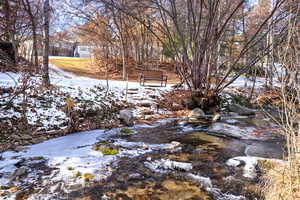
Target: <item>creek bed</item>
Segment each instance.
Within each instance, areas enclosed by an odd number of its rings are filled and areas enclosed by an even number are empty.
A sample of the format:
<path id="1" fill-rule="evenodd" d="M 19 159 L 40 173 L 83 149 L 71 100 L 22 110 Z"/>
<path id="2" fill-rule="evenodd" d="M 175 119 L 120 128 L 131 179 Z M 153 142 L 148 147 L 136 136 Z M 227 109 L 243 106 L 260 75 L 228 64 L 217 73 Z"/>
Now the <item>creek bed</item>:
<path id="1" fill-rule="evenodd" d="M 179 145 L 173 149 L 153 151 L 131 159 L 125 158 L 121 158 L 118 163 L 116 169 L 106 181 L 100 184 L 96 184 L 91 187 L 85 192 L 80 194 L 82 196 L 88 196 L 94 199 L 100 196 L 108 197 L 107 199 L 174 199 L 204 199 L 229 200 L 260 199 L 257 189 L 259 187 L 260 175 L 260 170 L 256 168 L 255 171 L 256 175 L 249 177 L 244 176 L 244 167 L 246 163 L 241 162 L 240 166 L 236 167 L 229 166 L 227 163 L 229 159 L 237 157 L 254 158 L 264 158 L 281 159 L 283 155 L 283 138 L 274 133 L 269 133 L 264 135 L 265 137 L 257 136 L 257 138 L 247 139 L 238 139 L 224 135 L 207 132 L 209 125 L 205 124 L 181 125 L 172 121 L 170 123 L 149 128 L 137 128 L 135 134 L 122 136 L 123 139 L 129 142 L 143 142 L 147 144 L 168 144 L 176 141 Z M 246 127 L 253 127 L 253 129 L 263 128 L 267 124 L 262 125 L 258 125 L 258 119 L 252 118 L 238 120 L 234 120 L 234 126 L 239 127 L 242 131 Z M 120 135 L 112 137 L 112 139 L 118 139 Z M 221 123 L 228 123 L 225 120 Z"/>
<path id="2" fill-rule="evenodd" d="M 109 131 L 99 130 L 75 134 L 47 141 L 43 143 L 26 147 L 18 152 L 4 152 L 0 164 L 0 185 L 4 184 L 8 188 L 14 187 L 23 192 L 19 199 L 54 199 L 129 199 L 138 200 L 142 199 L 181 200 L 197 199 L 212 200 L 252 200 L 261 198 L 257 189 L 259 185 L 261 172 L 257 165 L 257 161 L 263 159 L 281 159 L 283 155 L 284 140 L 276 131 L 276 126 L 271 122 L 265 119 L 236 117 L 235 119 L 229 118 L 213 123 L 188 123 L 182 120 L 169 119 L 152 125 L 138 125 L 125 130 L 113 129 Z M 4 193 L 3 199 L 16 199 L 17 193 Z M 25 172 L 20 176 L 16 176 L 16 180 L 9 180 L 4 178 L 14 176 L 17 172 Z"/>

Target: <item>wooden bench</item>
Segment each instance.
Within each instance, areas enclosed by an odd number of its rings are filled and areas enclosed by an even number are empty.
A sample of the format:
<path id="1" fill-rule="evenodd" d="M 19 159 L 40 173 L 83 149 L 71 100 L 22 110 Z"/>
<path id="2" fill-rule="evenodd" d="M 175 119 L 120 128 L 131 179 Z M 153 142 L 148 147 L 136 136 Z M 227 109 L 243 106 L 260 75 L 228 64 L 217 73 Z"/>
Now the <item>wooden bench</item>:
<path id="1" fill-rule="evenodd" d="M 161 85 L 162 86 L 166 87 L 167 83 L 167 77 L 164 73 L 163 71 L 142 71 L 140 74 L 140 84 L 141 86 L 145 86 L 145 82 L 148 81 L 160 81 Z"/>

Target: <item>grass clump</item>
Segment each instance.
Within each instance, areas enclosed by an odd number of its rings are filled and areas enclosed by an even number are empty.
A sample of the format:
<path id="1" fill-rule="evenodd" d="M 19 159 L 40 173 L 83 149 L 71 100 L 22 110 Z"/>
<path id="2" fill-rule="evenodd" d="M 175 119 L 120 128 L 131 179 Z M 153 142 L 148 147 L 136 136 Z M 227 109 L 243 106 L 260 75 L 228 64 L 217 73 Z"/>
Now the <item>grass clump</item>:
<path id="1" fill-rule="evenodd" d="M 77 178 L 81 176 L 81 172 L 79 171 L 74 171 L 73 173 L 73 177 Z"/>
<path id="2" fill-rule="evenodd" d="M 115 155 L 119 153 L 118 149 L 111 144 L 107 143 L 109 142 L 103 141 L 101 141 L 97 143 L 93 146 L 92 150 L 101 152 L 104 156 L 109 155 Z"/>
<path id="3" fill-rule="evenodd" d="M 73 167 L 67 167 L 67 170 L 71 171 L 74 170 Z"/>
<path id="4" fill-rule="evenodd" d="M 100 150 L 100 151 L 104 156 L 109 155 L 116 155 L 120 152 L 118 150 L 113 148 L 107 147 L 102 147 Z"/>
<path id="5" fill-rule="evenodd" d="M 94 175 L 89 173 L 86 173 L 82 175 L 81 178 L 86 182 L 88 182 L 94 179 Z"/>
<path id="6" fill-rule="evenodd" d="M 276 163 L 276 162 L 269 160 L 258 160 L 257 163 L 258 167 L 262 170 L 264 171 L 268 171 L 275 168 L 277 164 Z"/>
<path id="7" fill-rule="evenodd" d="M 265 181 L 263 186 L 262 187 L 262 191 L 264 195 L 266 200 L 283 200 L 300 199 L 300 178 L 298 174 L 298 173 L 293 170 L 287 165 L 275 164 L 273 168 L 267 171 L 265 175 L 263 177 Z"/>
<path id="8" fill-rule="evenodd" d="M 121 133 L 126 134 L 130 134 L 134 132 L 133 130 L 126 128 L 122 128 L 120 131 Z"/>

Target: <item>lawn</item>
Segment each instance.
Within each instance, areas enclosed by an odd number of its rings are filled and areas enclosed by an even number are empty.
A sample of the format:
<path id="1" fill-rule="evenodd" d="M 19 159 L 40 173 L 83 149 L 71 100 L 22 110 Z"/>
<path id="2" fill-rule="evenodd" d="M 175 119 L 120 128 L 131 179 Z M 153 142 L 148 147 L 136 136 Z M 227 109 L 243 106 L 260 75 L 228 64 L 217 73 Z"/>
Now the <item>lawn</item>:
<path id="1" fill-rule="evenodd" d="M 99 70 L 99 65 L 97 68 L 97 65 L 93 65 L 90 58 L 65 57 L 58 57 L 54 58 L 49 58 L 49 63 L 65 71 L 73 73 L 80 76 L 86 76 L 91 78 L 102 79 L 106 79 L 106 77 L 111 80 L 123 80 L 122 77 L 122 71 L 109 71 L 107 75 L 106 72 Z M 135 69 L 135 68 L 131 66 L 130 65 L 131 69 L 129 72 L 129 77 L 128 77 L 130 81 L 139 81 L 139 75 L 140 71 L 136 70 Z M 168 79 L 168 83 L 178 83 L 179 79 L 177 75 L 175 74 L 173 70 L 169 70 L 167 71 Z"/>
<path id="2" fill-rule="evenodd" d="M 68 58 L 63 57 L 61 58 L 50 58 L 49 63 L 54 65 L 66 71 L 81 75 L 91 75 L 96 72 L 94 71 L 96 70 L 91 67 L 91 59 L 89 58 L 76 58 L 72 57 Z"/>

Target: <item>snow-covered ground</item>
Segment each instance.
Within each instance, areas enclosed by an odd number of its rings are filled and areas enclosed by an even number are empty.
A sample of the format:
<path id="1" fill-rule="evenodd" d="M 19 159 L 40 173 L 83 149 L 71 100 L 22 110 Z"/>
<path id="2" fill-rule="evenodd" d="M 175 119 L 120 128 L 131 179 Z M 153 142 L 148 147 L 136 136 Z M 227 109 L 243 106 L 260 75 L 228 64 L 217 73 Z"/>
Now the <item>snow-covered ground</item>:
<path id="1" fill-rule="evenodd" d="M 243 76 L 238 77 L 229 87 L 229 89 L 232 88 L 242 88 L 253 87 L 254 79 L 252 78 L 248 78 L 242 75 Z M 258 89 L 262 88 L 264 87 L 266 82 L 265 78 L 257 77 L 255 81 L 255 88 Z M 273 83 L 274 86 L 279 86 L 281 85 L 279 81 L 276 78 Z"/>
<path id="2" fill-rule="evenodd" d="M 85 109 L 100 110 L 104 108 L 110 108 L 113 103 L 118 104 L 122 104 L 125 102 L 136 104 L 137 103 L 147 103 L 152 105 L 156 104 L 154 100 L 148 96 L 155 96 L 160 97 L 162 93 L 170 89 L 170 84 L 166 88 L 154 87 L 142 87 L 136 82 L 113 81 L 99 80 L 85 77 L 77 76 L 71 73 L 66 72 L 50 64 L 50 76 L 51 82 L 55 87 L 55 89 L 46 91 L 40 91 L 36 86 L 41 82 L 40 77 L 31 77 L 30 82 L 31 86 L 27 91 L 26 101 L 27 105 L 26 116 L 29 124 L 33 126 L 37 126 L 39 130 L 47 130 L 56 129 L 67 124 L 69 119 L 65 112 L 61 109 L 66 105 L 67 98 L 71 99 L 75 104 L 75 109 L 80 110 Z M 11 98 L 8 93 L 0 94 L 0 119 L 11 119 L 9 118 L 21 119 L 22 115 L 22 102 L 24 102 L 24 98 L 21 94 L 14 98 Z M 12 73 L 0 73 L 0 88 L 6 88 L 10 87 L 15 90 L 21 86 L 22 77 L 20 74 Z M 134 112 L 136 116 L 139 116 L 141 109 L 137 108 Z M 126 89 L 128 89 L 128 95 L 126 95 Z M 10 106 L 6 106 L 8 101 Z"/>
<path id="3" fill-rule="evenodd" d="M 37 144 L 19 148 L 18 151 L 8 151 L 1 154 L 0 159 L 0 188 L 7 188 L 0 191 L 0 195 L 4 194 L 3 199 L 15 199 L 17 191 L 24 189 L 29 185 L 34 185 L 37 191 L 44 191 L 46 187 L 51 194 L 48 199 L 55 199 L 55 193 L 68 190 L 76 185 L 104 179 L 113 171 L 111 163 L 117 162 L 118 158 L 126 156 L 128 157 L 137 156 L 154 150 L 165 149 L 172 149 L 173 144 L 159 145 L 150 145 L 142 143 L 132 143 L 121 140 L 112 141 L 110 144 L 119 147 L 117 155 L 104 155 L 100 152 L 93 149 L 93 145 L 97 142 L 115 134 L 120 134 L 120 129 L 113 129 L 110 131 L 98 130 L 74 134 L 50 140 Z M 125 102 L 136 104 L 144 103 L 150 105 L 149 109 L 152 109 L 155 104 L 155 99 L 149 96 L 159 97 L 171 88 L 168 84 L 166 88 L 156 87 L 141 87 L 137 82 L 109 81 L 108 89 L 106 80 L 100 80 L 77 76 L 62 70 L 54 66 L 50 66 L 50 75 L 51 83 L 56 87 L 51 91 L 39 91 L 35 88 L 40 82 L 40 77 L 31 77 L 30 81 L 34 87 L 28 89 L 27 94 L 27 102 L 28 106 L 26 113 L 29 124 L 38 126 L 38 130 L 45 130 L 58 129 L 65 125 L 68 120 L 68 117 L 62 108 L 66 106 L 67 98 L 71 99 L 75 105 L 75 109 L 81 110 L 85 105 L 92 109 L 100 109 L 112 106 L 113 102 L 121 104 Z M 5 109 L 7 100 L 12 97 L 7 93 L 0 94 L 0 120 L 14 118 L 20 119 L 22 117 L 20 109 L 23 98 L 21 94 L 11 100 L 13 106 Z M 21 84 L 21 75 L 14 73 L 0 73 L 0 88 L 10 88 L 15 91 Z M 132 110 L 137 118 L 140 114 L 141 108 L 137 106 Z M 51 173 L 47 175 L 44 171 L 51 168 Z M 37 196 L 31 199 L 40 199 Z M 43 194 L 42 199 L 47 198 Z M 23 176 L 27 177 L 20 181 Z M 88 178 L 90 181 L 83 180 Z M 161 109 L 160 112 L 166 112 Z M 36 165 L 41 167 L 32 167 Z"/>
<path id="4" fill-rule="evenodd" d="M 172 152 L 180 147 L 180 143 L 172 142 L 168 144 L 148 144 L 141 142 L 128 142 L 122 139 L 111 139 L 111 136 L 123 134 L 118 127 L 109 131 L 97 130 L 79 133 L 53 139 L 37 144 L 18 148 L 17 151 L 5 151 L 0 156 L 0 198 L 7 199 L 15 199 L 18 192 L 24 190 L 28 187 L 34 187 L 36 193 L 28 199 L 60 199 L 59 194 L 81 189 L 92 182 L 103 180 L 110 176 L 120 158 L 138 156 L 156 150 L 163 150 Z M 82 109 L 82 105 L 88 105 L 94 109 L 112 106 L 112 101 L 125 101 L 135 104 L 149 104 L 147 108 L 153 110 L 156 104 L 154 96 L 159 97 L 165 92 L 172 88 L 168 84 L 166 88 L 154 87 L 141 87 L 137 82 L 109 81 L 109 87 L 106 89 L 107 81 L 81 77 L 65 72 L 54 66 L 51 66 L 51 83 L 57 87 L 53 92 L 46 91 L 37 93 L 38 98 L 29 96 L 28 101 L 31 106 L 26 113 L 29 123 L 33 125 L 40 124 L 39 129 L 50 129 L 54 126 L 61 127 L 67 120 L 67 114 L 60 108 L 66 105 L 66 98 L 74 99 L 76 109 Z M 178 169 L 187 172 L 192 169 L 193 164 L 161 159 L 144 163 L 148 168 L 154 171 L 164 171 Z M 252 178 L 256 176 L 255 166 L 260 158 L 248 157 L 237 157 L 228 160 L 227 165 L 239 168 L 244 163 L 244 177 Z M 253 128 L 238 129 L 234 126 L 216 123 L 210 131 L 217 132 L 227 130 L 229 134 L 244 139 L 249 139 L 249 132 L 254 132 Z M 20 84 L 20 75 L 12 73 L 0 73 L 0 87 L 14 87 Z M 221 196 L 221 192 L 214 188 L 209 178 L 189 173 L 187 176 L 200 183 L 206 190 Z M 100 141 L 104 141 L 119 149 L 115 155 L 107 155 L 93 148 Z M 0 119 L 12 117 L 21 118 L 21 114 L 18 110 L 12 108 L 1 111 Z M 247 80 L 242 77 L 232 87 L 243 87 Z M 239 197 L 223 194 L 222 199 L 244 199 L 244 197 Z M 19 105 L 22 101 L 22 95 L 12 100 L 13 105 Z M 134 113 L 137 118 L 143 108 L 136 106 Z M 33 77 L 31 82 L 39 84 L 39 77 Z M 0 95 L 0 100 L 7 98 L 7 93 Z M 263 84 L 259 79 L 257 87 Z M 138 125 L 133 128 L 138 129 L 142 125 Z M 157 125 L 148 125 L 149 129 Z M 160 113 L 168 111 L 160 110 Z M 129 90 L 126 96 L 126 89 Z"/>

